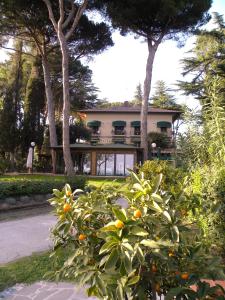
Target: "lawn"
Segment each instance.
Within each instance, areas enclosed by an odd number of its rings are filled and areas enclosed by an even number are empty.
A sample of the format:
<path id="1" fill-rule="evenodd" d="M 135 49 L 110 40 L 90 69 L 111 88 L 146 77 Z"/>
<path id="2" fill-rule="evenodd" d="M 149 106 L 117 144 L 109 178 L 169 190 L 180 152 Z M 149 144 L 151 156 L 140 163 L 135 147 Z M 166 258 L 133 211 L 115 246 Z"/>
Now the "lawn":
<path id="1" fill-rule="evenodd" d="M 0 266 L 0 291 L 1 291 L 14 285 L 17 283 L 25 283 L 30 284 L 42 280 L 45 274 L 50 271 L 56 271 L 62 266 L 66 259 L 70 256 L 71 250 L 64 249 L 59 255 L 57 262 L 53 258 L 49 258 L 50 252 L 46 252 L 34 254 L 31 256 L 22 258 L 14 262 L 11 262 Z"/>
<path id="2" fill-rule="evenodd" d="M 63 175 L 54 175 L 56 176 L 48 175 L 24 174 L 22 175 L 4 175 L 0 176 L 0 182 L 16 182 L 25 180 L 40 181 L 47 181 L 47 182 L 51 181 L 60 182 L 65 180 L 67 178 Z M 110 178 L 103 178 L 93 177 L 87 179 L 87 185 L 92 185 L 97 187 L 104 183 L 111 183 L 113 182 L 116 186 L 122 184 L 120 183 L 124 183 L 126 179 L 124 178 L 118 178 L 114 179 Z"/>

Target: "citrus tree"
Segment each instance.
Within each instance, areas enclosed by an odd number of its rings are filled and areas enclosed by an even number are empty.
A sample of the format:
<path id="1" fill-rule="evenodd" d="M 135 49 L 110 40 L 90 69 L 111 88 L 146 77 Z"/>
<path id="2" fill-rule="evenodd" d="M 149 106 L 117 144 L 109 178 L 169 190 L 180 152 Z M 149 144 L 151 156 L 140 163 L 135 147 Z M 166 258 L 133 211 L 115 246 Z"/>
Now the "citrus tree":
<path id="1" fill-rule="evenodd" d="M 71 191 L 70 185 L 66 185 L 62 191 L 54 190 L 55 197 L 49 200 L 54 207 L 59 218 L 53 231 L 54 241 L 54 250 L 53 255 L 57 256 L 57 252 L 60 248 L 71 247 L 72 254 L 61 269 L 56 272 L 57 278 L 69 278 L 80 284 L 88 286 L 87 292 L 89 296 L 96 296 L 100 299 L 110 300 L 156 299 L 156 295 L 167 294 L 167 299 L 171 299 L 178 294 L 177 299 L 195 299 L 189 285 L 200 283 L 200 278 L 222 276 L 221 268 L 219 259 L 210 255 L 210 249 L 206 249 L 201 239 L 201 232 L 195 224 L 189 222 L 188 217 L 179 210 L 174 209 L 170 195 L 160 188 L 162 175 L 158 175 L 153 185 L 141 175 L 137 177 L 136 173 L 131 173 L 132 180 L 126 185 L 119 189 L 112 186 L 102 186 L 85 194 L 80 190 Z M 127 200 L 126 208 L 122 208 L 117 201 L 120 196 Z"/>

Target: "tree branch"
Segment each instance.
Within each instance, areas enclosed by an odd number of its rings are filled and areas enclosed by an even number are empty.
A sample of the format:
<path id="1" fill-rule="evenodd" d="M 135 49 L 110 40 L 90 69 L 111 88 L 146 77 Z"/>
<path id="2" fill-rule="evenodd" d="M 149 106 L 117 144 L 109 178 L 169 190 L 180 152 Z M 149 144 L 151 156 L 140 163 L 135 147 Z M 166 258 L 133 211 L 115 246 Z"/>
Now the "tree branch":
<path id="1" fill-rule="evenodd" d="M 0 48 L 7 49 L 5 50 L 10 50 L 21 53 L 25 55 L 29 55 L 30 56 L 35 57 L 35 56 L 29 53 L 18 50 L 10 47 L 6 47 L 2 45 L 0 45 Z"/>
<path id="2" fill-rule="evenodd" d="M 58 21 L 58 28 L 62 28 L 62 26 L 64 19 L 64 6 L 63 1 L 65 0 L 59 0 L 59 7 L 60 13 L 60 17 Z"/>
<path id="3" fill-rule="evenodd" d="M 65 39 L 68 40 L 71 36 L 75 29 L 83 13 L 87 6 L 88 2 L 88 0 L 84 0 L 83 2 L 78 9 L 78 10 L 75 17 L 72 25 L 70 29 L 65 36 Z M 48 0 L 44 0 L 42 1 L 46 1 Z"/>
<path id="4" fill-rule="evenodd" d="M 53 12 L 51 2 L 48 0 L 41 0 L 46 4 L 49 14 L 49 19 L 51 20 L 55 30 L 57 33 L 58 29 L 57 25 Z"/>
<path id="5" fill-rule="evenodd" d="M 62 25 L 62 29 L 65 29 L 69 24 L 73 18 L 75 14 L 75 6 L 73 0 L 70 0 L 71 5 L 71 9 L 68 16 Z"/>

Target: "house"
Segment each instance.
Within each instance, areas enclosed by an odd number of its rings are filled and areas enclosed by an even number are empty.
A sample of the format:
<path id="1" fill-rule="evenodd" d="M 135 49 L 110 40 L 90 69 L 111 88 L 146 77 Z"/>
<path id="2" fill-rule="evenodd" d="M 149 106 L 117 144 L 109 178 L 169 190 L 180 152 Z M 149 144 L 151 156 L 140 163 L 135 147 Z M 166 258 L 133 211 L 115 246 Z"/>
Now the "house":
<path id="1" fill-rule="evenodd" d="M 108 176 L 126 176 L 128 173 L 128 169 L 133 169 L 135 165 L 141 163 L 142 159 L 142 150 L 140 146 L 140 136 L 141 130 L 140 121 L 141 107 L 133 107 L 125 104 L 124 106 L 120 106 L 108 108 L 93 108 L 80 111 L 85 117 L 86 125 L 91 129 L 92 135 L 90 143 L 79 143 L 71 145 L 71 153 L 74 164 L 76 173 L 97 176 L 95 175 Z M 159 150 L 161 159 L 170 159 L 174 150 L 173 141 L 174 122 L 179 118 L 181 112 L 176 110 L 171 110 L 149 107 L 148 114 L 148 132 L 156 132 L 166 134 L 170 142 L 170 147 L 166 149 L 160 149 L 156 146 L 152 151 L 150 156 L 154 157 L 159 156 Z M 63 172 L 64 170 L 62 155 L 62 146 L 58 146 L 54 148 L 57 156 L 57 172 Z"/>

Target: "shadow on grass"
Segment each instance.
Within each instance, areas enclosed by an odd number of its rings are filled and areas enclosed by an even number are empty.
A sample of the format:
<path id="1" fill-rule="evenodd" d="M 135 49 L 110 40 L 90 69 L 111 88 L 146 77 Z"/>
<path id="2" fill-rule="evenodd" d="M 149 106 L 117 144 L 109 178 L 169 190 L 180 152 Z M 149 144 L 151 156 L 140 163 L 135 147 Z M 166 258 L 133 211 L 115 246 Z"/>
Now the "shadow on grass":
<path id="1" fill-rule="evenodd" d="M 33 254 L 32 256 L 22 258 L 16 261 L 8 263 L 4 265 L 0 265 L 0 292 L 7 288 L 11 287 L 17 283 L 21 283 L 30 284 L 38 281 L 45 280 L 44 276 L 47 272 L 51 271 L 55 271 L 59 269 L 68 258 L 71 254 L 71 249 L 63 249 L 59 254 L 57 261 L 53 258 L 49 257 L 51 251 Z"/>

